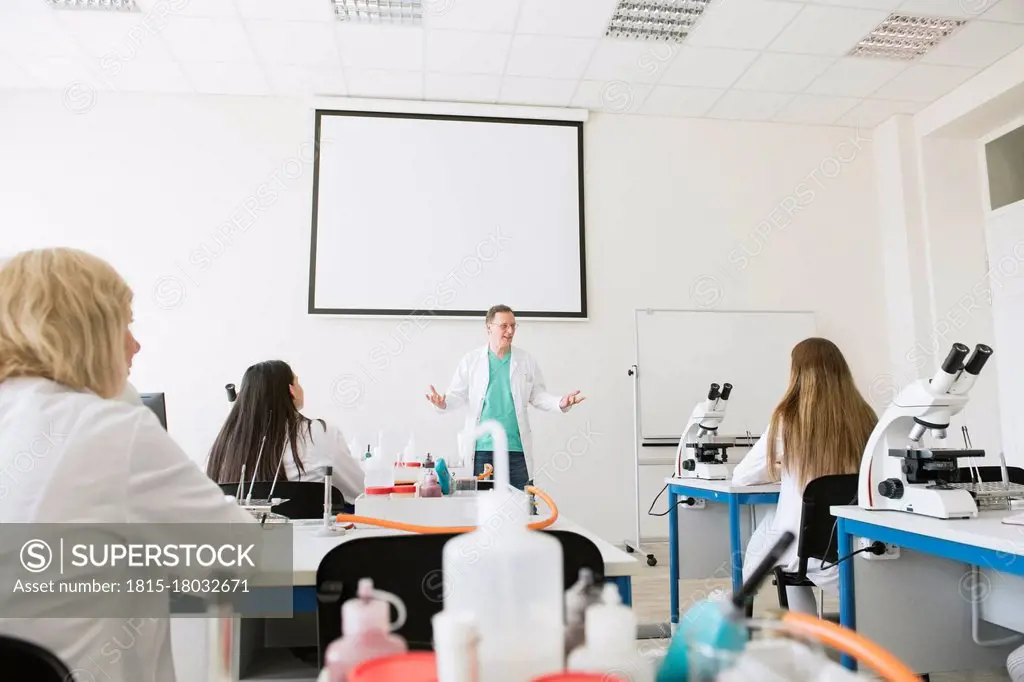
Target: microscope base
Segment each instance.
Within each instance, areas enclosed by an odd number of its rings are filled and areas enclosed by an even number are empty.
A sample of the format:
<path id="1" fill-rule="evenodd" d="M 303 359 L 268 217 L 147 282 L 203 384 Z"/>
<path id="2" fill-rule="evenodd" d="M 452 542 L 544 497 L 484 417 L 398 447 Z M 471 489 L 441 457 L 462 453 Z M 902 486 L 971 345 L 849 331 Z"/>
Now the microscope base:
<path id="1" fill-rule="evenodd" d="M 726 480 L 730 478 L 728 469 L 725 464 L 715 464 L 695 463 L 695 470 L 687 470 L 683 469 L 679 478 L 688 479 L 711 480 Z"/>
<path id="2" fill-rule="evenodd" d="M 901 511 L 941 519 L 954 519 L 975 518 L 978 514 L 977 504 L 969 492 L 961 489 L 939 490 L 908 485 L 900 499 L 881 498 L 876 492 L 873 507 L 861 504 L 866 509 Z"/>

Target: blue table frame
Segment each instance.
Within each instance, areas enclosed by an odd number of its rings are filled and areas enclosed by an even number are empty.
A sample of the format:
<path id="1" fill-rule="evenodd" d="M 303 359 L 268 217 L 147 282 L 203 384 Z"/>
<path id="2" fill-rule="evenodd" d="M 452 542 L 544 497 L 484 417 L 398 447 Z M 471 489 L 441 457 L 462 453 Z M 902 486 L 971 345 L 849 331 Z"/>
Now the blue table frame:
<path id="1" fill-rule="evenodd" d="M 737 592 L 742 584 L 742 574 L 743 552 L 740 522 L 740 507 L 747 505 L 773 505 L 778 503 L 779 493 L 775 492 L 730 493 L 688 486 L 684 483 L 669 482 L 668 487 L 669 514 L 670 612 L 671 626 L 674 631 L 679 621 L 679 610 L 678 519 L 678 503 L 680 497 L 691 497 L 708 501 L 727 504 L 729 509 L 731 571 L 733 592 Z"/>
<path id="2" fill-rule="evenodd" d="M 838 553 L 840 557 L 849 556 L 853 550 L 852 537 L 866 537 L 914 551 L 966 564 L 1024 577 L 1024 564 L 1018 555 L 891 528 L 887 526 L 838 517 Z M 839 564 L 840 625 L 851 630 L 856 630 L 856 609 L 854 559 L 848 559 Z M 843 656 L 841 661 L 843 666 L 851 670 L 857 670 L 856 661 L 851 657 Z"/>

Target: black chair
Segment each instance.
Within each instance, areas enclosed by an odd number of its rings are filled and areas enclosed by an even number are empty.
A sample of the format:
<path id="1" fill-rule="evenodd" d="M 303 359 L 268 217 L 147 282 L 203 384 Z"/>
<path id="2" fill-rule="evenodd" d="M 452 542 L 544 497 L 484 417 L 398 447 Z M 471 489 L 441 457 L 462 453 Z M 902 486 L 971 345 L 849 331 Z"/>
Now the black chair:
<path id="1" fill-rule="evenodd" d="M 799 561 L 798 571 L 794 573 L 787 572 L 777 566 L 774 570 L 774 582 L 777 587 L 780 608 L 789 609 L 786 587 L 814 587 L 814 583 L 807 578 L 807 567 L 809 559 L 818 559 L 831 565 L 838 561 L 838 546 L 836 534 L 836 519 L 829 510 L 831 506 L 854 505 L 858 503 L 859 474 L 846 474 L 824 476 L 810 481 L 804 489 L 797 553 Z"/>
<path id="2" fill-rule="evenodd" d="M 272 512 L 293 519 L 319 519 L 323 517 L 324 485 L 322 481 L 286 481 L 278 480 L 274 489 L 274 497 L 287 500 L 271 508 Z M 273 483 L 257 481 L 252 487 L 252 499 L 267 499 Z M 351 511 L 347 506 L 342 494 L 337 488 L 332 486 L 332 507 L 335 513 Z M 223 483 L 219 485 L 226 495 L 237 496 L 238 483 Z M 242 492 L 243 499 L 248 493 L 250 482 L 244 482 Z"/>
<path id="3" fill-rule="evenodd" d="M 443 608 L 442 546 L 456 534 L 406 534 L 358 538 L 340 544 L 325 555 L 318 567 L 316 581 L 319 663 L 322 667 L 327 646 L 341 635 L 341 607 L 344 602 L 355 597 L 359 579 L 372 578 L 375 588 L 390 592 L 400 598 L 406 607 L 407 621 L 396 633 L 406 639 L 411 650 L 428 650 L 432 649 L 432 629 L 431 618 Z M 581 567 L 592 570 L 596 582 L 604 581 L 604 563 L 599 549 L 591 540 L 572 531 L 545 531 L 561 542 L 563 553 L 563 581 L 566 589 L 577 582 Z"/>
<path id="4" fill-rule="evenodd" d="M 49 650 L 30 642 L 13 637 L 0 635 L 0 668 L 10 673 L 17 671 L 18 679 L 31 680 L 35 682 L 66 682 L 72 679 L 70 670 L 65 663 Z"/>

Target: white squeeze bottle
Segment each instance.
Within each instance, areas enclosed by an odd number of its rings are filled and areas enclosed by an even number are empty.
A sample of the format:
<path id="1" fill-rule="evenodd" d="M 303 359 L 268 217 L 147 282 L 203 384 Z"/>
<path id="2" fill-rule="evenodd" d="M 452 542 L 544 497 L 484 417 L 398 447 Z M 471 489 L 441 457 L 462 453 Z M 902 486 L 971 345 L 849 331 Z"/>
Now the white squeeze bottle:
<path id="1" fill-rule="evenodd" d="M 636 682 L 653 682 L 655 673 L 652 660 L 639 654 L 636 640 L 637 632 L 637 621 L 633 610 L 622 604 L 618 588 L 614 584 L 606 583 L 602 590 L 601 601 L 588 607 L 585 616 L 585 643 L 570 654 L 567 664 L 568 671 L 607 674 L 614 673 L 616 678 Z"/>
<path id="2" fill-rule="evenodd" d="M 552 536 L 527 528 L 529 519 L 524 495 L 510 488 L 507 438 L 503 429 L 493 420 L 477 426 L 472 438 L 488 433 L 493 437 L 495 488 L 478 494 L 478 529 L 449 540 L 443 548 L 443 580 L 444 610 L 467 613 L 475 623 L 478 636 L 479 679 L 488 682 L 529 682 L 537 677 L 560 672 L 564 669 L 563 578 L 561 543 Z"/>

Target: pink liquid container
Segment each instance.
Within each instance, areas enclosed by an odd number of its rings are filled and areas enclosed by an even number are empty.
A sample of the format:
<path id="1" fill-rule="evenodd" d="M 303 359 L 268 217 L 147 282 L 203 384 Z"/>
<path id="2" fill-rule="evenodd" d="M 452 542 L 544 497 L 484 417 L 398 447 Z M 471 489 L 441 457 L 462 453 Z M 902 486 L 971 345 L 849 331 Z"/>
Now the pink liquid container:
<path id="1" fill-rule="evenodd" d="M 384 657 L 407 653 L 408 649 L 406 640 L 391 633 L 405 624 L 406 610 L 402 601 L 396 595 L 374 589 L 372 579 L 364 578 L 359 581 L 357 597 L 346 601 L 342 607 L 342 637 L 331 643 L 325 654 L 325 666 L 328 671 L 328 682 L 347 682 L 353 669 L 362 663 Z M 390 621 L 390 605 L 395 605 L 398 615 L 394 622 Z"/>
<path id="2" fill-rule="evenodd" d="M 419 494 L 421 498 L 434 497 L 442 497 L 442 490 L 435 471 L 432 469 L 428 469 L 425 474 L 423 480 L 420 484 L 419 489 Z"/>

